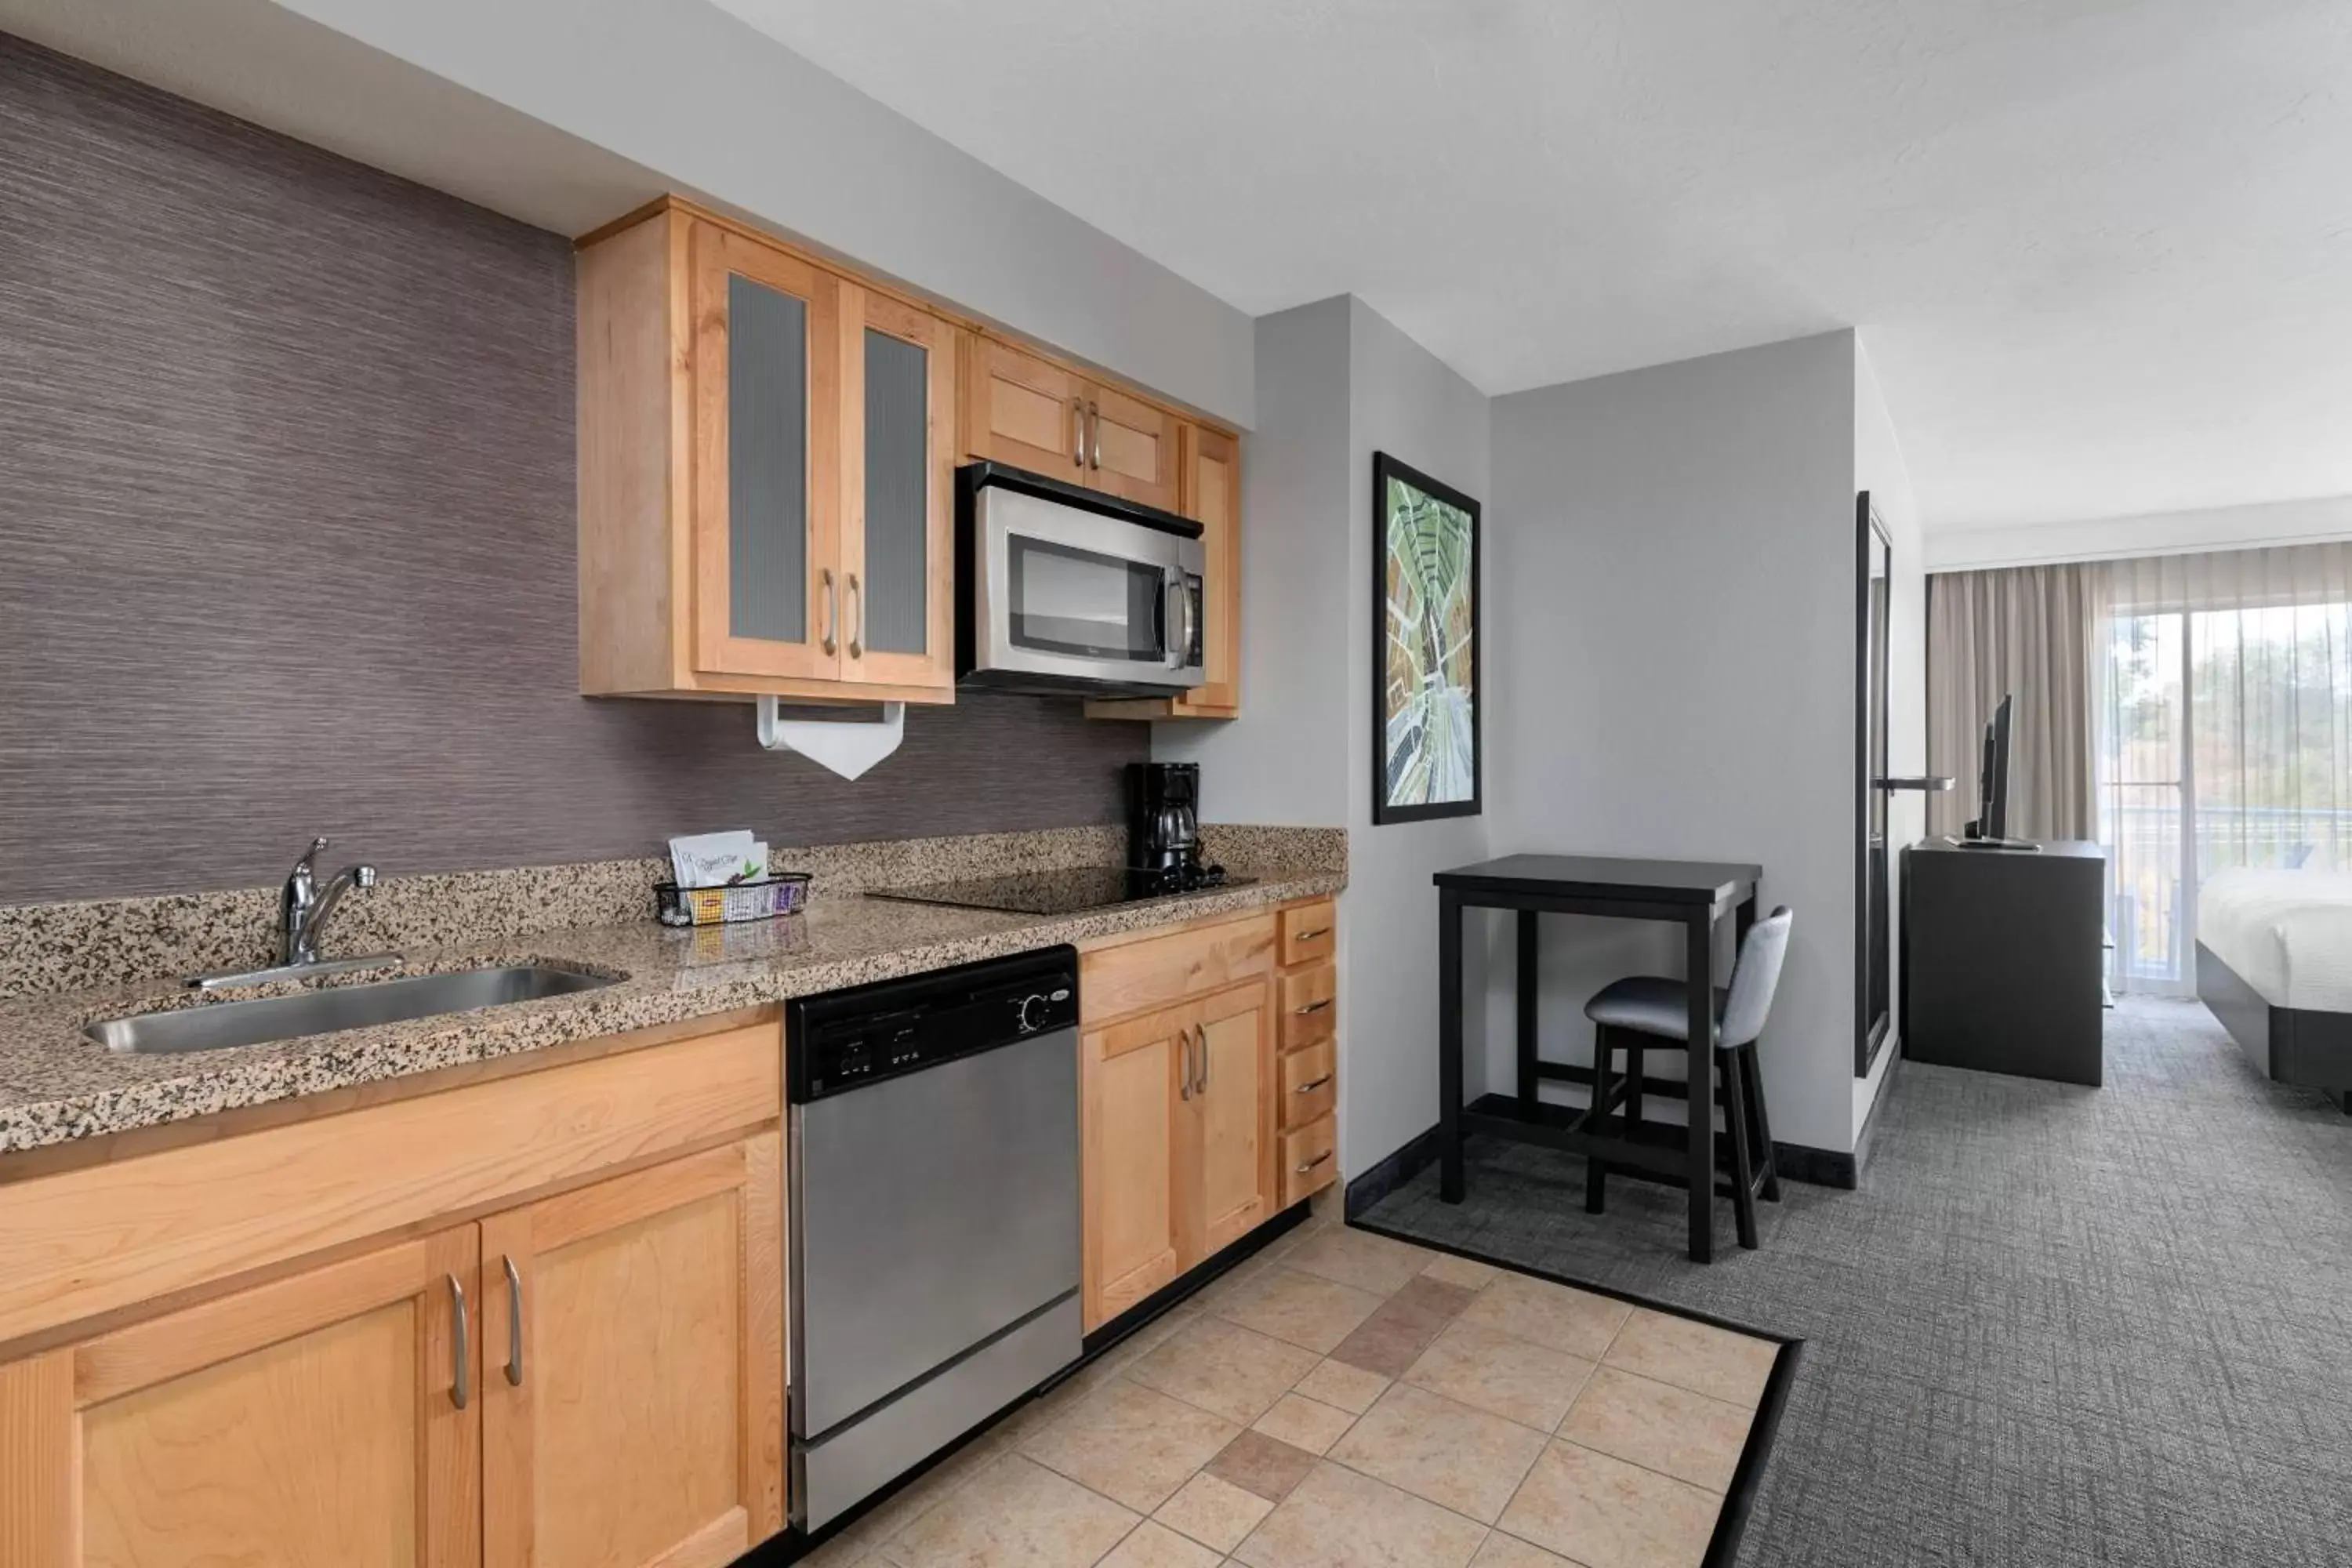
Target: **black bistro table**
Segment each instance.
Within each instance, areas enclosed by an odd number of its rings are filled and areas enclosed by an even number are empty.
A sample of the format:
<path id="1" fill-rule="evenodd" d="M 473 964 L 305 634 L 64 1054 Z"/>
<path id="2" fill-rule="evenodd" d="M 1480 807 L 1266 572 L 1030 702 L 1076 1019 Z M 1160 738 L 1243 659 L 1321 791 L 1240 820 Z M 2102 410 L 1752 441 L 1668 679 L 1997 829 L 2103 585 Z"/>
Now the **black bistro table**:
<path id="1" fill-rule="evenodd" d="M 1582 1076 L 1538 1058 L 1538 921 L 1546 912 L 1667 921 L 1685 928 L 1686 974 L 1713 978 L 1715 928 L 1728 914 L 1742 937 L 1755 919 L 1761 867 L 1754 865 L 1528 853 L 1437 872 L 1433 879 L 1440 893 L 1440 1196 L 1455 1204 L 1464 1196 L 1463 1138 L 1472 1132 L 1565 1150 L 1688 1183 L 1690 1258 L 1696 1262 L 1712 1261 L 1715 1184 L 1714 1074 L 1705 1052 L 1714 1028 L 1712 984 L 1690 986 L 1688 1131 L 1679 1152 L 1592 1130 L 1610 1108 L 1596 1104 L 1587 1117 L 1565 1125 L 1546 1117 L 1537 1091 L 1541 1079 Z M 1490 1094 L 1476 1110 L 1463 1105 L 1463 917 L 1471 907 L 1517 910 L 1516 1002 L 1517 1084 L 1516 1100 L 1506 1112 Z"/>

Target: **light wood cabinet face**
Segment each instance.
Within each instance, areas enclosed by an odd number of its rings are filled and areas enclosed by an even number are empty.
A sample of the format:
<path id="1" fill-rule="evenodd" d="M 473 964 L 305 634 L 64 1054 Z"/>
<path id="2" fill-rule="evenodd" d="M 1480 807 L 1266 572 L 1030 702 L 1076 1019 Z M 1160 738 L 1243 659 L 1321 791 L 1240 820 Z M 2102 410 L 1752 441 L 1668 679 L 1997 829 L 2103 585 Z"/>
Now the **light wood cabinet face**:
<path id="1" fill-rule="evenodd" d="M 1335 1118 L 1326 1116 L 1284 1134 L 1281 1172 L 1282 1205 L 1284 1208 L 1331 1184 L 1337 1178 Z"/>
<path id="2" fill-rule="evenodd" d="M 1278 981 L 1280 1043 L 1286 1050 L 1331 1037 L 1336 1030 L 1336 967 L 1327 961 L 1284 972 Z"/>
<path id="3" fill-rule="evenodd" d="M 1272 1047 L 1267 987 L 1260 982 L 1223 994 L 1199 1005 L 1197 1058 L 1202 1081 L 1193 1101 L 1200 1138 L 1198 1175 L 1201 1195 L 1201 1258 L 1214 1253 L 1272 1215 L 1275 1053 Z"/>
<path id="4" fill-rule="evenodd" d="M 805 263 L 698 219 L 690 225 L 694 504 L 694 645 L 697 668 L 716 674 L 831 679 L 839 675 L 843 584 L 840 579 L 841 326 L 837 279 Z"/>
<path id="5" fill-rule="evenodd" d="M 1179 504 L 1177 421 L 1165 412 L 1108 385 L 1088 383 L 1085 390 L 1087 407 L 1087 484 L 1106 493 L 1173 512 Z"/>
<path id="6" fill-rule="evenodd" d="M 1171 511 L 1180 507 L 1180 420 L 1150 403 L 990 337 L 974 334 L 970 351 L 971 364 L 966 393 L 967 453 Z"/>
<path id="7" fill-rule="evenodd" d="M 1193 1012 L 1177 1007 L 1081 1035 L 1084 1321 L 1088 1331 L 1135 1304 L 1177 1277 L 1184 1268 L 1178 1183 L 1190 1104 L 1180 1095 Z"/>
<path id="8" fill-rule="evenodd" d="M 1328 1040 L 1282 1055 L 1279 1088 L 1280 1098 L 1279 1122 L 1284 1130 L 1292 1130 L 1335 1112 L 1337 1043 Z"/>
<path id="9" fill-rule="evenodd" d="M 1236 440 L 1221 433 L 1189 425 L 1181 431 L 1183 514 L 1202 524 L 1207 588 L 1203 606 L 1203 683 L 1175 703 L 1178 712 L 1201 717 L 1230 717 L 1239 713 L 1240 631 L 1239 452 Z"/>
<path id="10" fill-rule="evenodd" d="M 772 1132 L 557 1196 L 484 1222 L 485 1540 L 489 1568 L 637 1568 L 727 1563 L 782 1524 L 782 1324 L 776 1234 L 781 1143 Z"/>
<path id="11" fill-rule="evenodd" d="M 951 686 L 954 677 L 954 465 L 956 369 L 959 334 L 940 319 L 851 283 L 841 286 L 843 331 L 840 378 L 843 422 L 842 678 L 848 682 Z"/>
<path id="12" fill-rule="evenodd" d="M 457 1332 L 458 1292 L 477 1305 L 477 1230 L 468 1226 L 388 1247 L 136 1324 L 0 1369 L 0 1440 L 9 1468 L 0 1479 L 0 1563 L 10 1568 L 188 1568 L 226 1563 L 461 1568 L 479 1563 L 479 1345 Z"/>
<path id="13" fill-rule="evenodd" d="M 674 205 L 587 244 L 579 258 L 578 462 L 581 689 L 587 695 L 775 696 L 814 700 L 953 701 L 953 492 L 963 330 L 925 308 L 715 217 Z"/>
<path id="14" fill-rule="evenodd" d="M 1086 384 L 1076 374 L 991 338 L 975 336 L 971 341 L 968 455 L 1074 483 L 1086 483 L 1085 408 Z"/>

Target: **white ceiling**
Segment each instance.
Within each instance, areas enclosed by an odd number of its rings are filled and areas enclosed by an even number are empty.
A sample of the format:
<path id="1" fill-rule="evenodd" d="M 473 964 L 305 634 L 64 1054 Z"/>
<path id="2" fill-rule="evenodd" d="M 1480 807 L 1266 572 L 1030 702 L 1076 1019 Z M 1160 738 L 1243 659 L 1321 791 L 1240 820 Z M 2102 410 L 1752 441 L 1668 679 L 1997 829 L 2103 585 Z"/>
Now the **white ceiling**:
<path id="1" fill-rule="evenodd" d="M 1351 290 L 1492 394 L 1848 326 L 1863 326 L 1930 527 L 2011 525 L 2352 492 L 2352 6 L 2342 0 L 718 0 L 725 7 L 1003 172 L 1253 314 Z"/>

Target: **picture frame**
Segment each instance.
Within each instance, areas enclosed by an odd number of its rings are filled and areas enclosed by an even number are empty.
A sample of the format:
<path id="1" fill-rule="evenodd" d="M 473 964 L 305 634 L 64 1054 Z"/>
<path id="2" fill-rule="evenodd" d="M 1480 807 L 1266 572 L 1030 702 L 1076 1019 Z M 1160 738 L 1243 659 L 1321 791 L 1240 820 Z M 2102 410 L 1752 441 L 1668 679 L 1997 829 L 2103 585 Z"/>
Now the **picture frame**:
<path id="1" fill-rule="evenodd" d="M 1372 479 L 1372 822 L 1377 826 L 1480 815 L 1483 808 L 1483 713 L 1478 690 L 1481 507 L 1478 501 L 1384 452 L 1374 452 Z"/>

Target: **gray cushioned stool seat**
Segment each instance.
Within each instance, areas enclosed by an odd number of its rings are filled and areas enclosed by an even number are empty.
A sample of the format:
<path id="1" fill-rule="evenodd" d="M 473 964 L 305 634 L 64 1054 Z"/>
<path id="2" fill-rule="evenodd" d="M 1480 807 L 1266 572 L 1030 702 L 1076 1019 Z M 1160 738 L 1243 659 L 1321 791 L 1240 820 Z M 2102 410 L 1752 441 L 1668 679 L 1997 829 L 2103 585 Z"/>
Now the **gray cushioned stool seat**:
<path id="1" fill-rule="evenodd" d="M 1679 1042 L 1687 1042 L 1689 1000 L 1685 984 L 1679 980 L 1651 976 L 1630 976 L 1614 981 L 1592 996 L 1584 1008 L 1587 1017 L 1597 1024 L 1631 1030 Z M 1729 989 L 1717 986 L 1714 992 L 1715 1016 L 1719 1025 L 1723 1019 Z"/>

